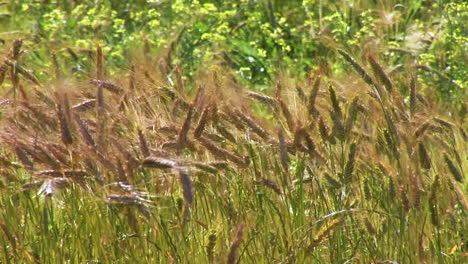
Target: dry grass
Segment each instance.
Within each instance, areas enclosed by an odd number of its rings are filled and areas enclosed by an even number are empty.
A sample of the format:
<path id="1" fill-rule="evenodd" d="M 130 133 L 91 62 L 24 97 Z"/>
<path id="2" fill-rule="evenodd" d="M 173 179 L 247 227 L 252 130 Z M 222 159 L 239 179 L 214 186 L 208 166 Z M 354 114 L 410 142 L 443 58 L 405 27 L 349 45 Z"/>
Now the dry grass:
<path id="1" fill-rule="evenodd" d="M 174 68 L 175 84 L 171 86 L 160 72 L 148 73 L 146 65 L 133 65 L 130 86 L 117 85 L 123 80 L 105 77 L 102 49 L 97 47 L 95 76 L 91 81 L 73 84 L 74 89 L 63 90 L 61 86 L 48 88 L 41 86 L 30 76 L 7 75 L 8 70 L 20 62 L 6 63 L 0 70 L 6 77 L 2 85 L 24 92 L 0 100 L 0 132 L 2 188 L 9 193 L 1 195 L 3 208 L 0 215 L 0 225 L 5 236 L 1 240 L 3 259 L 19 262 L 50 257 L 58 261 L 67 258 L 79 261 L 98 259 L 103 252 L 102 261 L 109 262 L 116 259 L 179 262 L 237 263 L 240 259 L 252 263 L 344 262 L 354 259 L 358 262 L 371 263 L 393 260 L 402 263 L 458 263 L 466 249 L 461 232 L 466 226 L 466 184 L 464 173 L 467 169 L 466 126 L 458 119 L 434 108 L 434 103 L 416 104 L 416 76 L 407 76 L 411 83 L 410 103 L 404 103 L 394 90 L 393 82 L 373 56 L 367 56 L 376 77 L 387 89 L 383 90 L 370 74 L 347 53 L 339 51 L 369 86 L 371 94 L 344 85 L 345 92 L 329 87 L 328 96 L 318 96 L 323 85 L 334 83 L 332 78 L 317 73 L 308 92 L 278 83 L 275 97 L 252 92 L 235 94 L 227 79 L 201 79 L 198 91 L 189 93 L 178 68 Z M 54 252 L 44 252 L 60 239 L 60 234 L 67 236 L 62 239 L 78 247 Z M 258 114 L 247 98 L 252 98 L 271 108 L 272 116 Z M 6 59 L 13 60 L 21 46 L 16 41 Z M 37 228 L 39 245 L 25 243 Z M 25 233 L 9 218 L 27 226 Z M 76 242 L 85 238 L 93 249 Z M 91 254 L 87 257 L 77 257 L 72 251 Z M 453 245 L 460 249 L 448 253 Z M 211 85 L 220 93 L 214 95 Z M 69 223 L 72 218 L 82 222 Z M 325 221 L 319 229 L 314 226 Z"/>

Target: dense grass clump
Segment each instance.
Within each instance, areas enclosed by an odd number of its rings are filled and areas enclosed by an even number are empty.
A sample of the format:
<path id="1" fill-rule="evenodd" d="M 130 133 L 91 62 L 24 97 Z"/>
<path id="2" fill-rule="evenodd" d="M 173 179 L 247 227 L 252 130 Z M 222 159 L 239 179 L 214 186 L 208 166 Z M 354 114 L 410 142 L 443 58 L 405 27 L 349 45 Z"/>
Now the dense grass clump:
<path id="1" fill-rule="evenodd" d="M 0 210 L 0 260 L 5 263 L 239 263 L 463 263 L 466 259 L 467 209 L 467 138 L 464 120 L 419 90 L 415 64 L 407 64 L 398 78 L 409 86 L 409 96 L 402 95 L 374 53 L 366 56 L 369 68 L 344 50 L 335 50 L 350 75 L 340 79 L 319 70 L 311 72 L 305 82 L 282 76 L 268 94 L 249 91 L 223 65 L 202 71 L 190 92 L 178 67 L 168 76 L 159 61 L 136 60 L 130 71 L 110 76 L 107 72 L 102 48 L 98 46 L 93 54 L 95 65 L 84 82 L 59 78 L 45 82 L 37 79 L 21 62 L 21 39 L 13 43 L 0 68 L 7 95 L 0 100 L 0 171 L 1 175 Z"/>

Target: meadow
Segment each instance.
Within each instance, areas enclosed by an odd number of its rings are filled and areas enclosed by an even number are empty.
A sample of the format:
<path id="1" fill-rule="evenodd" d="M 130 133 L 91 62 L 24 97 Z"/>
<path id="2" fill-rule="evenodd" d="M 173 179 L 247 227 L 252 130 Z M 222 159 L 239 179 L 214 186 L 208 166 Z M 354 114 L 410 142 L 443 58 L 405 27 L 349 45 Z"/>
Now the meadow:
<path id="1" fill-rule="evenodd" d="M 177 0 L 83 1 L 73 0 L 49 1 L 0 1 L 0 263 L 416 263 L 468 263 L 468 185 L 465 173 L 468 169 L 466 86 L 468 4 L 463 1 L 329 1 L 325 0 L 283 1 L 278 0 L 202 1 Z"/>

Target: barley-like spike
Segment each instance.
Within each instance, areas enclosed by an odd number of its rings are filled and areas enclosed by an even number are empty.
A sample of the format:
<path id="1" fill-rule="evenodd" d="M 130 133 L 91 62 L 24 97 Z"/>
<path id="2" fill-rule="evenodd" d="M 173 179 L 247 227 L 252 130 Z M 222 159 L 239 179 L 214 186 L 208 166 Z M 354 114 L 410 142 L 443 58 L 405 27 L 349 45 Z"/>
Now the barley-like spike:
<path id="1" fill-rule="evenodd" d="M 140 149 L 144 157 L 146 157 L 150 156 L 150 153 L 148 145 L 146 140 L 141 129 L 139 129 L 138 132 L 139 141 Z"/>
<path id="2" fill-rule="evenodd" d="M 332 104 L 333 110 L 336 113 L 337 117 L 341 119 L 342 115 L 342 113 L 341 108 L 337 99 L 335 91 L 331 85 L 330 84 L 329 89 L 330 99 Z"/>
<path id="3" fill-rule="evenodd" d="M 205 84 L 201 84 L 198 89 L 192 105 L 193 105 L 194 109 L 195 109 L 195 113 L 197 113 L 201 112 L 204 107 L 205 101 L 206 86 Z"/>
<path id="4" fill-rule="evenodd" d="M 364 81 L 370 85 L 373 85 L 374 83 L 374 82 L 370 76 L 361 65 L 358 64 L 348 53 L 343 50 L 339 49 L 338 51 L 343 57 L 346 61 L 348 61 L 363 79 Z"/>
<path id="5" fill-rule="evenodd" d="M 334 111 L 330 111 L 330 115 L 333 121 L 334 125 L 333 129 L 333 133 L 336 135 L 339 140 L 343 142 L 345 140 L 346 132 L 345 134 L 345 129 L 342 123 L 338 114 Z"/>
<path id="6" fill-rule="evenodd" d="M 438 216 L 438 211 L 437 194 L 439 187 L 440 184 L 438 175 L 436 175 L 434 179 L 434 182 L 432 183 L 431 190 L 428 202 L 429 202 L 429 206 L 431 217 L 431 222 L 435 227 L 439 226 L 440 222 Z"/>
<path id="7" fill-rule="evenodd" d="M 193 108 L 194 107 L 190 106 L 188 111 L 186 119 L 185 119 L 181 129 L 180 129 L 177 142 L 178 142 L 178 147 L 179 149 L 183 149 L 185 147 L 187 139 L 187 135 L 191 125 L 191 122 L 193 114 Z"/>
<path id="8" fill-rule="evenodd" d="M 162 149 L 178 149 L 179 144 L 177 143 L 179 142 L 173 141 L 166 141 L 168 142 L 164 142 L 161 146 Z"/>
<path id="9" fill-rule="evenodd" d="M 20 54 L 21 54 L 21 47 L 23 43 L 23 39 L 21 38 L 17 38 L 19 39 L 15 39 L 12 44 L 12 47 L 9 52 L 8 52 L 6 57 L 10 59 L 16 60 L 18 59 Z"/>
<path id="10" fill-rule="evenodd" d="M 399 192 L 402 205 L 406 213 L 408 213 L 410 208 L 410 204 L 407 193 L 408 193 L 408 191 L 404 189 L 402 185 L 401 184 L 397 184 L 397 188 Z"/>
<path id="11" fill-rule="evenodd" d="M 430 126 L 429 122 L 425 122 L 420 126 L 418 127 L 414 133 L 414 137 L 417 139 L 422 136 L 429 127 Z"/>
<path id="12" fill-rule="evenodd" d="M 63 164 L 67 166 L 71 166 L 71 163 L 70 163 L 67 150 L 62 147 L 61 145 L 50 143 L 46 143 L 46 147 L 48 151 L 49 150 L 54 158 Z"/>
<path id="13" fill-rule="evenodd" d="M 214 262 L 214 250 L 216 243 L 217 238 L 216 234 L 210 234 L 208 238 L 207 251 L 208 260 L 209 264 L 215 263 Z"/>
<path id="14" fill-rule="evenodd" d="M 276 194 L 281 195 L 281 191 L 278 185 L 272 181 L 266 178 L 261 178 L 261 180 L 257 182 L 260 183 L 265 186 L 273 190 Z"/>
<path id="15" fill-rule="evenodd" d="M 388 75 L 387 75 L 382 67 L 373 56 L 369 54 L 367 57 L 375 76 L 383 83 L 389 94 L 390 93 L 391 94 L 393 89 L 393 85 Z"/>
<path id="16" fill-rule="evenodd" d="M 183 196 L 187 207 L 192 207 L 194 195 L 193 192 L 193 187 L 192 182 L 188 174 L 185 170 L 181 169 L 179 169 L 179 177 L 180 181 L 183 191 Z"/>
<path id="17" fill-rule="evenodd" d="M 43 176 L 54 177 L 60 177 L 77 178 L 81 178 L 87 176 L 87 175 L 86 171 L 82 170 L 63 170 L 65 171 L 57 170 L 40 170 L 42 171 L 38 171 L 34 172 L 34 175 L 39 177 Z"/>
<path id="18" fill-rule="evenodd" d="M 207 164 L 216 168 L 220 170 L 225 170 L 229 168 L 229 166 L 228 162 L 224 161 L 216 160 L 212 161 L 211 161 L 207 163 Z"/>
<path id="19" fill-rule="evenodd" d="M 246 93 L 248 97 L 252 98 L 260 102 L 274 107 L 275 105 L 276 107 L 276 100 L 272 97 L 268 96 L 258 93 L 251 91 L 247 91 Z"/>
<path id="20" fill-rule="evenodd" d="M 238 226 L 237 230 L 236 235 L 230 246 L 229 252 L 227 258 L 227 264 L 235 264 L 237 261 L 237 256 L 241 242 L 242 242 L 244 234 L 244 225 L 242 224 Z"/>
<path id="21" fill-rule="evenodd" d="M 307 148 L 311 156 L 316 156 L 318 154 L 317 151 L 316 147 L 312 139 L 305 129 L 303 129 L 302 132 L 303 137 L 306 143 Z"/>
<path id="22" fill-rule="evenodd" d="M 67 51 L 75 62 L 78 62 L 79 59 L 78 56 L 71 48 L 67 47 L 66 49 Z"/>
<path id="23" fill-rule="evenodd" d="M 362 66 L 357 63 L 349 54 L 344 51 L 340 49 L 337 51 L 352 65 L 355 70 L 367 84 L 372 85 L 374 90 L 373 89 L 374 94 L 379 101 L 380 101 L 383 96 L 383 91 L 380 85 L 375 82 L 365 70 Z"/>
<path id="24" fill-rule="evenodd" d="M 49 152 L 41 146 L 40 145 L 36 145 L 35 148 L 42 156 L 45 160 L 44 160 L 48 165 L 57 170 L 61 170 L 61 165 L 59 161 L 56 158 L 49 154 Z"/>
<path id="25" fill-rule="evenodd" d="M 57 124 L 56 121 L 51 119 L 48 115 L 33 107 L 26 102 L 25 101 L 22 105 L 30 111 L 39 122 L 39 125 L 44 125 L 44 124 L 51 128 L 55 129 L 57 128 Z"/>
<path id="26" fill-rule="evenodd" d="M 100 84 L 97 88 L 97 107 L 96 111 L 97 129 L 97 147 L 98 147 L 100 151 L 104 152 L 105 148 L 105 129 L 107 118 L 105 117 L 104 102 L 103 88 Z"/>
<path id="27" fill-rule="evenodd" d="M 61 137 L 62 141 L 65 145 L 69 145 L 73 143 L 73 140 L 69 125 L 68 119 L 62 108 L 61 104 L 57 104 L 57 114 L 60 125 Z"/>
<path id="28" fill-rule="evenodd" d="M 100 86 L 105 89 L 115 94 L 121 94 L 123 91 L 124 90 L 120 87 L 107 81 L 103 81 L 99 79 L 94 79 L 90 81 L 90 83 L 99 87 Z"/>
<path id="29" fill-rule="evenodd" d="M 119 143 L 119 141 L 113 138 L 111 138 L 111 140 L 113 144 L 117 149 L 125 158 L 130 165 L 135 167 L 139 165 L 139 163 L 137 159 L 128 151 Z"/>
<path id="30" fill-rule="evenodd" d="M 395 184 L 393 180 L 393 177 L 391 176 L 389 176 L 389 196 L 393 198 L 394 196 L 395 198 L 396 193 L 396 189 Z"/>
<path id="31" fill-rule="evenodd" d="M 206 124 L 208 120 L 208 116 L 211 110 L 210 108 L 205 108 L 202 113 L 199 120 L 194 132 L 194 136 L 195 138 L 199 138 L 202 134 Z"/>
<path id="32" fill-rule="evenodd" d="M 266 140 L 269 139 L 269 136 L 267 132 L 258 124 L 251 118 L 246 115 L 239 110 L 237 109 L 234 110 L 234 111 L 238 117 L 242 119 L 253 131 L 261 137 Z"/>
<path id="33" fill-rule="evenodd" d="M 220 122 L 220 119 L 219 121 L 215 121 L 221 117 L 234 125 L 237 129 L 241 131 L 245 130 L 245 125 L 235 113 L 233 113 L 231 109 L 227 107 L 224 107 L 223 112 L 215 114 L 213 120 L 216 122 Z"/>
<path id="34" fill-rule="evenodd" d="M 75 111 L 81 112 L 86 110 L 89 109 L 95 105 L 97 100 L 95 99 L 88 99 L 90 100 L 86 100 L 83 102 L 75 105 L 71 108 Z"/>
<path id="35" fill-rule="evenodd" d="M 448 129 L 451 129 L 455 127 L 455 125 L 454 124 L 442 119 L 435 117 L 433 119 L 434 121 Z"/>
<path id="36" fill-rule="evenodd" d="M 463 189 L 452 180 L 448 182 L 451 189 L 452 190 L 455 192 L 455 197 L 456 195 L 457 200 L 463 209 L 463 210 L 467 211 L 468 209 L 468 199 L 465 194 Z"/>
<path id="37" fill-rule="evenodd" d="M 394 144 L 395 142 L 398 147 L 400 145 L 399 134 L 398 136 L 398 131 L 393 121 L 393 120 L 390 115 L 387 111 L 384 111 L 384 116 L 390 132 L 391 132 L 391 137 L 393 138 Z"/>
<path id="38" fill-rule="evenodd" d="M 347 120 L 346 118 L 345 128 L 345 132 L 347 136 L 351 135 L 351 132 L 353 124 L 356 119 L 358 107 L 358 99 L 359 98 L 355 97 L 354 98 L 348 109 Z"/>
<path id="39" fill-rule="evenodd" d="M 209 164 L 204 163 L 200 162 L 192 162 L 191 164 L 197 168 L 204 171 L 209 173 L 216 174 L 219 172 L 218 168 L 215 167 Z"/>
<path id="40" fill-rule="evenodd" d="M 13 71 L 20 74 L 27 79 L 31 81 L 35 84 L 39 86 L 41 86 L 40 82 L 39 81 L 35 75 L 30 71 L 22 67 L 18 62 L 9 60 L 10 59 L 5 59 L 4 61 L 6 65 L 10 66 Z"/>
<path id="41" fill-rule="evenodd" d="M 131 205 L 139 205 L 143 202 L 141 198 L 137 196 L 118 195 L 109 195 L 108 197 L 108 201 L 112 203 L 124 204 Z"/>
<path id="42" fill-rule="evenodd" d="M 337 218 L 330 221 L 330 223 L 326 224 L 320 228 L 320 229 L 316 234 L 313 239 L 310 245 L 307 247 L 307 251 L 311 251 L 322 241 L 332 233 L 334 229 L 338 227 L 344 221 L 340 218 Z"/>
<path id="43" fill-rule="evenodd" d="M 279 149 L 280 151 L 280 157 L 281 163 L 286 172 L 287 171 L 289 170 L 289 159 L 284 136 L 283 131 L 280 127 L 278 130 Z"/>
<path id="44" fill-rule="evenodd" d="M 311 92 L 309 96 L 308 107 L 309 114 L 311 114 L 314 112 L 315 106 L 316 97 L 317 97 L 319 91 L 321 79 L 321 77 L 319 74 L 315 79 Z"/>
<path id="45" fill-rule="evenodd" d="M 296 126 L 292 116 L 287 106 L 281 98 L 277 98 L 277 99 L 279 103 L 283 114 L 285 118 L 288 125 L 288 127 L 290 131 L 294 131 Z"/>
<path id="46" fill-rule="evenodd" d="M 348 160 L 345 166 L 343 173 L 343 180 L 344 184 L 350 183 L 352 179 L 352 175 L 354 170 L 356 153 L 356 143 L 353 142 L 350 147 L 350 148 L 348 156 Z"/>
<path id="47" fill-rule="evenodd" d="M 76 123 L 78 124 L 79 130 L 82 136 L 85 140 L 85 141 L 90 147 L 94 149 L 96 148 L 96 144 L 89 131 L 86 125 L 80 118 L 78 114 L 74 113 L 73 112 L 73 116 L 74 118 Z"/>
<path id="48" fill-rule="evenodd" d="M 215 128 L 223 137 L 230 141 L 234 143 L 236 143 L 236 139 L 234 135 L 220 123 L 218 124 L 217 124 Z"/>
<path id="49" fill-rule="evenodd" d="M 33 163 L 28 156 L 24 150 L 23 152 L 23 149 L 17 146 L 16 148 L 15 146 L 15 151 L 18 158 L 26 169 L 31 170 L 33 169 Z"/>
<path id="50" fill-rule="evenodd" d="M 464 178 L 461 172 L 455 165 L 451 159 L 450 159 L 446 153 L 444 153 L 444 159 L 449 169 L 449 170 L 455 179 L 456 180 L 461 183 L 463 183 Z"/>
<path id="51" fill-rule="evenodd" d="M 427 169 L 427 170 L 431 168 L 431 160 L 423 143 L 421 141 L 418 145 L 419 160 L 422 168 Z"/>
<path id="52" fill-rule="evenodd" d="M 304 103 L 308 102 L 307 101 L 307 97 L 304 91 L 300 86 L 296 84 L 295 89 L 300 100 Z"/>
<path id="53" fill-rule="evenodd" d="M 115 174 L 118 174 L 116 166 L 107 158 L 101 153 L 95 149 L 93 149 L 91 148 L 92 151 L 91 152 L 102 165 L 110 171 Z"/>
<path id="54" fill-rule="evenodd" d="M 330 185 L 332 187 L 336 189 L 337 189 L 341 188 L 341 184 L 331 176 L 328 173 L 324 173 L 324 176 L 327 181 Z"/>
<path id="55" fill-rule="evenodd" d="M 142 166 L 144 167 L 153 168 L 164 169 L 168 169 L 173 168 L 176 166 L 176 162 L 168 159 L 157 157 L 148 157 L 143 161 Z"/>
<path id="56" fill-rule="evenodd" d="M 419 208 L 421 195 L 422 191 L 421 190 L 418 176 L 413 172 L 411 172 L 410 175 L 410 179 L 411 185 L 410 185 L 414 202 L 414 206 L 417 208 Z"/>
<path id="57" fill-rule="evenodd" d="M 104 76 L 103 59 L 102 48 L 98 45 L 96 48 L 96 78 L 98 79 L 102 79 Z"/>
<path id="58" fill-rule="evenodd" d="M 198 139 L 203 146 L 208 149 L 211 153 L 219 158 L 223 159 L 227 159 L 235 163 L 239 166 L 241 167 L 245 167 L 247 165 L 245 160 L 242 158 L 230 152 L 219 147 L 213 142 L 207 138 L 203 136 L 202 136 L 198 138 Z"/>
<path id="59" fill-rule="evenodd" d="M 302 125 L 300 124 L 299 124 L 296 129 L 294 133 L 294 137 L 293 141 L 292 146 L 294 149 L 300 149 L 301 147 L 301 143 L 303 135 L 303 133 L 302 135 L 304 129 Z"/>
<path id="60" fill-rule="evenodd" d="M 323 141 L 324 142 L 331 140 L 330 138 L 331 138 L 328 131 L 328 128 L 323 120 L 324 119 L 320 116 L 319 115 L 318 122 L 319 131 Z M 332 141 L 331 143 L 333 144 Z"/>
<path id="61" fill-rule="evenodd" d="M 50 107 L 54 107 L 55 105 L 54 101 L 49 97 L 38 89 L 37 89 L 33 87 L 33 89 L 39 99 L 45 103 Z"/>
<path id="62" fill-rule="evenodd" d="M 68 122 L 72 129 L 72 127 L 73 123 L 71 122 L 72 118 L 71 108 L 69 98 L 67 93 L 64 93 L 62 97 L 62 101 L 63 109 L 64 112 Z"/>

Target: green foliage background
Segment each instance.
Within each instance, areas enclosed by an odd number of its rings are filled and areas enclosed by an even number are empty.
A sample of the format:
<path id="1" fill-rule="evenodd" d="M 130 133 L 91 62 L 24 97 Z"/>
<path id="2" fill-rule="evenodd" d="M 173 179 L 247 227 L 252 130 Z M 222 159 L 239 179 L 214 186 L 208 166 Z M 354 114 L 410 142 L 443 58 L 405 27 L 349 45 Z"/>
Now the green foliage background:
<path id="1" fill-rule="evenodd" d="M 429 66 L 431 70 L 420 72 L 424 89 L 435 89 L 440 97 L 451 102 L 461 104 L 466 96 L 466 81 L 468 4 L 464 1 L 318 1 L 314 0 L 292 1 L 271 0 L 209 1 L 176 0 L 170 1 L 144 1 L 140 0 L 120 1 L 99 0 L 91 1 L 23 1 L 9 1 L 0 15 L 0 38 L 7 39 L 25 35 L 35 53 L 28 55 L 32 63 L 43 66 L 50 64 L 50 54 L 57 54 L 60 60 L 68 66 L 72 61 L 64 48 L 94 49 L 97 44 L 103 45 L 107 56 L 107 65 L 114 71 L 128 68 L 128 57 L 141 49 L 149 56 L 165 50 L 171 50 L 170 65 L 179 65 L 188 79 L 192 80 L 199 70 L 209 63 L 215 61 L 224 63 L 237 72 L 242 79 L 262 89 L 281 71 L 302 77 L 313 69 L 321 68 L 325 72 L 339 74 L 346 71 L 335 49 L 340 46 L 358 57 L 369 51 L 381 55 L 390 69 L 399 64 L 414 63 Z M 78 76 L 81 69 L 90 65 L 88 56 L 80 56 L 78 64 L 72 66 Z"/>

